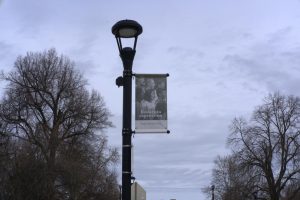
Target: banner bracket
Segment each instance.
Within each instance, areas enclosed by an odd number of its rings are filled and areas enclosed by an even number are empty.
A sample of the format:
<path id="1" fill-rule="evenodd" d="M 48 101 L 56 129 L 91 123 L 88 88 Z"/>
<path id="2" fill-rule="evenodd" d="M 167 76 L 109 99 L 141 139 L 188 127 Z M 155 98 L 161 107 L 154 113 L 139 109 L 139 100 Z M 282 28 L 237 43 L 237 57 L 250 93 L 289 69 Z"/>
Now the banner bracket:
<path id="1" fill-rule="evenodd" d="M 164 77 L 168 77 L 171 75 L 169 73 L 163 74 L 141 74 L 133 73 L 132 76 L 141 76 L 148 77 L 159 76 Z"/>
<path id="2" fill-rule="evenodd" d="M 170 134 L 171 133 L 170 130 L 160 131 L 150 131 L 152 130 L 148 131 L 149 130 L 145 131 L 146 130 L 142 131 L 144 130 L 140 130 L 136 131 L 133 131 L 134 134 L 140 134 L 138 133 L 147 134 L 154 134 L 163 133 Z"/>

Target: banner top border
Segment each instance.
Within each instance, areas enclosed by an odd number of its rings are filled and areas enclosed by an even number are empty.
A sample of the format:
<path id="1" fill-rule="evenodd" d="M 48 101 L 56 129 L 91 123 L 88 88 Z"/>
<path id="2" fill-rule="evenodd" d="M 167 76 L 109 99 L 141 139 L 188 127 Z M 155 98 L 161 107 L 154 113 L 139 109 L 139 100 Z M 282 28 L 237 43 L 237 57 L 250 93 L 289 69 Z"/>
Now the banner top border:
<path id="1" fill-rule="evenodd" d="M 134 74 L 135 77 L 143 76 L 146 77 L 144 76 L 153 77 L 162 77 L 160 76 L 165 77 L 169 77 L 169 73 L 165 73 L 167 74 Z"/>

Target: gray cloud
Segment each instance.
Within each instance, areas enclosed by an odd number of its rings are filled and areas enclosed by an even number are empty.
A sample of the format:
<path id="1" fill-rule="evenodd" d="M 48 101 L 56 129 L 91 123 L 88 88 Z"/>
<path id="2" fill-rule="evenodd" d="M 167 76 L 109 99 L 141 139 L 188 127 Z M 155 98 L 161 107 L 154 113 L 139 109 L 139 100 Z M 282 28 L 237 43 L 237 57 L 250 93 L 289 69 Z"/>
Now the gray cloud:
<path id="1" fill-rule="evenodd" d="M 11 54 L 13 47 L 12 45 L 7 43 L 3 41 L 0 41 L 0 58 L 1 60 L 8 56 L 8 54 Z"/>
<path id="2" fill-rule="evenodd" d="M 225 64 L 223 69 L 229 76 L 241 81 L 245 87 L 248 87 L 250 82 L 254 81 L 266 87 L 270 91 L 283 91 L 291 93 L 297 93 L 296 86 L 300 84 L 300 78 L 299 80 L 300 71 L 299 67 L 300 61 L 299 57 L 300 53 L 300 46 L 286 46 L 286 39 L 293 29 L 290 26 L 279 30 L 269 35 L 267 40 L 265 42 L 257 43 L 251 47 L 246 52 L 237 54 L 229 54 L 224 57 L 223 61 Z"/>
<path id="3" fill-rule="evenodd" d="M 0 65 L 0 69 L 6 72 L 10 70 L 11 70 L 12 67 L 16 58 L 18 55 L 15 51 L 15 46 L 12 44 L 8 42 L 4 41 L 0 41 L 0 61 L 1 59 Z"/>

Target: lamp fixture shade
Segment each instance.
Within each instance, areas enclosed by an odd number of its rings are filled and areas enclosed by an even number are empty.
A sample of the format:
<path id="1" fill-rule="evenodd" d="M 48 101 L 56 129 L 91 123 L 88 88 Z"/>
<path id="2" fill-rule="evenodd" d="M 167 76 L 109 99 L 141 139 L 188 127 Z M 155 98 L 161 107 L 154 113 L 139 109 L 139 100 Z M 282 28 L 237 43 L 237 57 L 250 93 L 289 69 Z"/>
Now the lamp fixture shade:
<path id="1" fill-rule="evenodd" d="M 122 20 L 118 22 L 112 27 L 112 32 L 116 37 L 123 38 L 131 38 L 136 37 L 142 33 L 143 31 L 142 26 L 137 22 L 133 20 Z"/>

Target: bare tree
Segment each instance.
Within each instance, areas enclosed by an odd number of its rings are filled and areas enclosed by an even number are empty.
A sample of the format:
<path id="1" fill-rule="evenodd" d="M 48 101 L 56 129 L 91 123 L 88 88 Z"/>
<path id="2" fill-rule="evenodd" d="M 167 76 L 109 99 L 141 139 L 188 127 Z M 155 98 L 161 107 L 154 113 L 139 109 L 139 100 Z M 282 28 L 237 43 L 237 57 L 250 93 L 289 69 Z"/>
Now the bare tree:
<path id="1" fill-rule="evenodd" d="M 70 199 L 83 200 L 90 199 L 117 200 L 119 195 L 118 190 L 118 186 L 115 172 L 110 170 L 110 166 L 114 164 L 118 159 L 118 154 L 116 150 L 107 147 L 107 140 L 103 137 L 98 138 L 94 138 L 92 142 L 84 138 L 80 138 L 80 141 L 76 138 L 73 139 L 72 144 L 61 146 L 59 151 L 60 153 L 57 163 L 58 167 L 57 168 L 60 172 L 57 181 L 59 188 L 59 192 L 60 196 L 66 196 L 71 198 L 62 198 L 65 199 Z M 94 142 L 95 139 L 99 141 L 96 146 L 88 143 Z"/>
<path id="2" fill-rule="evenodd" d="M 256 191 L 255 183 L 259 180 L 259 176 L 253 176 L 254 172 L 254 169 L 248 167 L 239 162 L 239 159 L 234 155 L 230 155 L 222 157 L 218 156 L 214 163 L 216 164 L 213 169 L 212 178 L 211 184 L 215 186 L 214 188 L 215 200 L 231 200 L 235 199 L 237 200 L 241 199 L 246 200 L 252 200 L 254 196 L 253 196 Z M 208 187 L 201 190 L 208 195 L 206 196 L 211 196 L 211 187 Z"/>
<path id="3" fill-rule="evenodd" d="M 284 193 L 283 197 L 284 196 L 283 200 L 287 200 L 291 198 L 292 195 L 294 198 L 295 199 L 300 199 L 300 192 L 297 192 L 297 194 L 295 194 L 295 190 L 296 192 L 298 187 L 299 189 L 300 185 L 300 176 L 298 176 L 297 179 L 292 180 L 284 190 L 283 193 Z"/>
<path id="4" fill-rule="evenodd" d="M 14 71 L 8 74 L 3 75 L 3 79 L 7 81 L 8 85 L 1 103 L 0 112 L 0 118 L 2 122 L 1 131 L 14 138 L 19 141 L 23 141 L 31 146 L 28 148 L 36 150 L 30 154 L 38 156 L 33 158 L 45 164 L 45 192 L 47 195 L 44 199 L 54 200 L 59 198 L 56 196 L 58 190 L 57 185 L 58 179 L 57 166 L 57 162 L 62 153 L 61 148 L 75 139 L 78 141 L 83 138 L 93 138 L 96 131 L 100 131 L 112 125 L 109 119 L 110 114 L 105 105 L 102 97 L 96 91 L 89 92 L 86 88 L 86 82 L 78 71 L 74 70 L 74 63 L 64 56 L 58 56 L 55 50 L 53 49 L 42 53 L 29 53 L 23 57 L 18 57 L 14 66 Z"/>
<path id="5" fill-rule="evenodd" d="M 282 197 L 284 189 L 291 184 L 295 187 L 290 187 L 289 195 L 286 199 L 290 200 L 295 199 L 295 196 L 299 194 L 300 189 L 300 185 L 293 184 L 294 181 L 299 181 L 300 167 L 300 98 L 292 96 L 284 96 L 276 93 L 267 97 L 263 105 L 258 107 L 254 112 L 251 121 L 247 121 L 241 118 L 234 120 L 232 126 L 232 133 L 229 138 L 229 142 L 232 146 L 232 148 L 240 161 L 244 164 L 255 168 L 258 173 L 255 175 L 259 175 L 263 178 L 257 183 L 257 187 L 260 193 L 267 195 L 267 199 L 278 200 Z"/>

